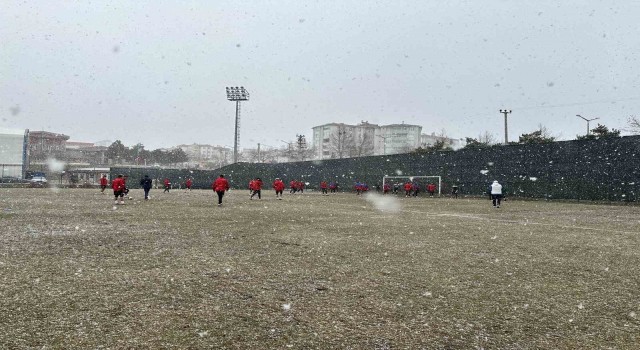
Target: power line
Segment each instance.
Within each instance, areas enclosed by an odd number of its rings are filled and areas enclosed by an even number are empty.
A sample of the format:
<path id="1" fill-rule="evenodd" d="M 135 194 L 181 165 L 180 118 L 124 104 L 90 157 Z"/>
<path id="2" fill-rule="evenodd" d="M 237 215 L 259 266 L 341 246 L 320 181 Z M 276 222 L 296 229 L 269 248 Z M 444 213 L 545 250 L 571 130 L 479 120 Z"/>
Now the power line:
<path id="1" fill-rule="evenodd" d="M 625 101 L 640 100 L 640 97 L 631 97 L 627 98 L 610 100 L 605 100 L 586 102 L 579 102 L 563 104 L 551 105 L 543 105 L 523 107 L 515 107 L 512 109 L 518 111 L 525 110 L 530 110 L 551 108 L 555 108 L 577 106 L 588 105 L 592 104 L 611 103 L 623 102 Z M 471 118 L 475 118 L 484 117 L 491 118 L 491 113 L 487 112 L 489 113 L 485 113 L 474 115 L 469 115 L 465 117 Z"/>
<path id="2" fill-rule="evenodd" d="M 586 102 L 579 102 L 563 104 L 553 105 L 541 105 L 535 106 L 521 107 L 513 108 L 518 110 L 537 109 L 551 108 L 566 107 L 586 105 L 593 104 L 610 103 L 614 103 L 626 101 L 636 100 L 640 100 L 640 97 L 629 97 L 631 98 L 626 98 L 614 100 L 605 100 Z"/>

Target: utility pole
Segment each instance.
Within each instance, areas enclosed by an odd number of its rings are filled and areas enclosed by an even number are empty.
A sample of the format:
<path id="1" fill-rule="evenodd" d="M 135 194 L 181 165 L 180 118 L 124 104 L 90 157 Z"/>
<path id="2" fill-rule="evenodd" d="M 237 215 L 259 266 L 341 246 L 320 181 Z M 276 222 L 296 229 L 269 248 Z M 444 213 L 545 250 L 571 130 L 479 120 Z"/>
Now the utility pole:
<path id="1" fill-rule="evenodd" d="M 598 117 L 590 119 L 585 118 L 580 115 L 575 115 L 578 117 L 586 121 L 587 125 L 587 131 L 586 135 L 588 136 L 590 132 L 590 128 L 589 125 L 590 121 L 596 120 L 600 118 Z"/>
<path id="2" fill-rule="evenodd" d="M 504 122 L 505 140 L 505 145 L 509 144 L 508 143 L 508 127 L 507 118 L 508 114 L 512 113 L 512 111 L 513 110 L 501 109 L 498 111 L 503 114 L 504 114 Z"/>
<path id="3" fill-rule="evenodd" d="M 304 161 L 304 150 L 305 152 L 307 146 L 306 144 L 306 140 L 304 135 L 296 135 L 297 139 L 297 144 L 299 156 L 298 154 L 298 158 L 299 157 L 301 161 Z"/>

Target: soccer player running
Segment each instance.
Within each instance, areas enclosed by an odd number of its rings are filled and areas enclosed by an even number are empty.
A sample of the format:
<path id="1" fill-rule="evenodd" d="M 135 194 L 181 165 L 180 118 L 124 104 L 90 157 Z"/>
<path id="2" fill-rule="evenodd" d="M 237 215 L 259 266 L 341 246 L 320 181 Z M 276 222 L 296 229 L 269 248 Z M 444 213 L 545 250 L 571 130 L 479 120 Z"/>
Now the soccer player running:
<path id="1" fill-rule="evenodd" d="M 253 195 L 253 193 L 255 185 L 255 179 L 251 179 L 249 182 L 248 187 L 249 187 L 250 199 L 252 199 Z"/>
<path id="2" fill-rule="evenodd" d="M 115 199 L 115 203 L 113 204 L 119 204 L 124 205 L 124 198 L 125 182 L 122 174 L 118 174 L 116 180 L 115 178 L 112 182 L 112 187 L 114 194 Z"/>
<path id="3" fill-rule="evenodd" d="M 253 180 L 253 189 L 250 198 L 251 201 L 257 193 L 258 199 L 261 199 L 261 188 L 263 184 L 262 180 L 259 177 Z"/>
<path id="4" fill-rule="evenodd" d="M 223 177 L 225 176 L 221 174 L 213 183 L 212 186 L 213 191 L 217 193 L 218 197 L 218 206 L 222 206 L 222 199 L 225 193 L 225 192 L 229 190 L 229 185 L 228 181 Z"/>
<path id="5" fill-rule="evenodd" d="M 292 180 L 291 182 L 290 180 L 290 194 L 295 194 L 297 190 L 297 182 L 296 180 Z"/>
<path id="6" fill-rule="evenodd" d="M 495 179 L 490 187 L 491 189 L 491 193 L 492 203 L 494 208 L 500 208 L 501 200 L 503 196 L 502 191 L 502 185 L 496 180 Z"/>
<path id="7" fill-rule="evenodd" d="M 163 193 L 169 193 L 169 191 L 171 187 L 171 183 L 169 179 L 167 178 L 165 178 L 164 181 L 164 189 Z"/>
<path id="8" fill-rule="evenodd" d="M 108 184 L 108 181 L 106 173 L 105 175 L 104 173 L 100 179 L 100 181 L 101 193 L 104 194 L 104 192 Z"/>
<path id="9" fill-rule="evenodd" d="M 187 179 L 185 184 L 186 188 L 185 192 L 189 192 L 191 191 L 191 187 L 193 183 L 191 178 L 189 178 Z"/>
<path id="10" fill-rule="evenodd" d="M 142 187 L 144 191 L 144 199 L 147 200 L 149 199 L 149 193 L 152 186 L 152 182 L 151 177 L 150 179 L 148 175 L 144 175 L 144 177 L 145 178 L 141 179 L 140 184 Z"/>
<path id="11" fill-rule="evenodd" d="M 282 200 L 282 198 L 283 192 L 285 188 L 285 184 L 284 183 L 280 178 L 276 178 L 273 183 L 272 186 L 276 193 L 276 196 L 278 200 Z"/>

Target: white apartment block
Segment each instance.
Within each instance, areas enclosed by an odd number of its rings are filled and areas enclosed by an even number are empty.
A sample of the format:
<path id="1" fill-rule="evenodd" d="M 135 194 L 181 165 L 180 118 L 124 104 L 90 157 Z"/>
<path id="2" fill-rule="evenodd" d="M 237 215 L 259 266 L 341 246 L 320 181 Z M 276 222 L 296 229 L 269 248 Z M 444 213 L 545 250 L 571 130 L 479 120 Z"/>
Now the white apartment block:
<path id="1" fill-rule="evenodd" d="M 313 150 L 315 159 L 329 159 L 389 154 L 404 153 L 412 151 L 420 146 L 422 126 L 406 124 L 394 124 L 381 126 L 362 121 L 359 125 L 350 125 L 342 123 L 331 123 L 313 127 Z"/>
<path id="2" fill-rule="evenodd" d="M 402 123 L 403 124 L 394 124 L 381 126 L 379 132 L 379 138 L 382 139 L 382 149 L 377 149 L 376 155 L 394 154 L 411 152 L 420 146 L 420 141 L 422 126 L 406 124 Z"/>
<path id="3" fill-rule="evenodd" d="M 230 154 L 231 150 L 225 147 L 219 146 L 214 146 L 194 143 L 190 145 L 178 145 L 177 147 L 182 149 L 188 156 L 190 160 L 223 160 L 227 158 Z"/>

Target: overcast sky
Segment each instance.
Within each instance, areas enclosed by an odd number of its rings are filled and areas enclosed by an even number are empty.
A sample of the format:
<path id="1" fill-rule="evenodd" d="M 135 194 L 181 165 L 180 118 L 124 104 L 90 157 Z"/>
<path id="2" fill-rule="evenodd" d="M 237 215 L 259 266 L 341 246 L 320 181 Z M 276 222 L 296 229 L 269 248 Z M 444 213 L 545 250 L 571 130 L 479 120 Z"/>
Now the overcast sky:
<path id="1" fill-rule="evenodd" d="M 586 132 L 586 123 L 574 115 L 594 118 L 610 127 L 625 128 L 628 115 L 640 115 L 640 2 L 632 1 L 390 1 L 309 0 L 201 1 L 21 1 L 3 0 L 0 4 L 0 127 L 40 129 L 67 134 L 75 141 L 122 140 L 127 146 L 140 142 L 150 149 L 192 142 L 233 146 L 235 104 L 226 100 L 225 86 L 246 86 L 252 98 L 242 105 L 241 148 L 255 147 L 257 143 L 278 148 L 302 133 L 311 141 L 311 127 L 330 122 L 358 123 L 363 120 L 379 124 L 408 123 L 422 125 L 425 133 L 445 131 L 450 138 L 475 137 L 487 130 L 503 140 L 503 116 L 497 111 L 501 108 L 513 109 L 509 123 L 510 140 L 543 124 L 563 140 Z"/>

